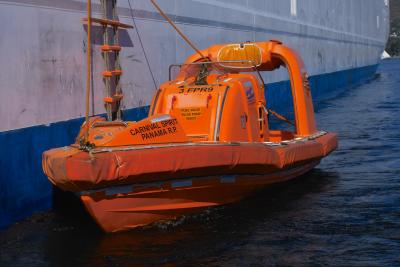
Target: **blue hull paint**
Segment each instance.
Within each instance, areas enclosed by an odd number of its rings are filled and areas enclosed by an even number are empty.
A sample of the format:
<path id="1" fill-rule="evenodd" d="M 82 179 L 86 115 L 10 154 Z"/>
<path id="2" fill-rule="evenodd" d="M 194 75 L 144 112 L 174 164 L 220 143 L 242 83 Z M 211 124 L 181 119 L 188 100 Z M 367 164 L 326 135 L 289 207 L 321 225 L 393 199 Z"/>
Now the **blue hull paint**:
<path id="1" fill-rule="evenodd" d="M 84 120 L 83 118 L 54 123 L 47 126 L 42 125 L 0 133 L 0 142 L 1 146 L 0 155 L 0 229 L 14 222 L 22 219 L 38 211 L 42 211 L 51 208 L 52 204 L 52 186 L 44 175 L 42 169 L 41 160 L 43 152 L 51 148 L 66 146 L 74 142 L 80 127 Z M 148 107 L 143 107 L 130 110 L 124 113 L 125 119 L 130 120 L 139 120 L 146 116 L 148 112 Z"/>
<path id="2" fill-rule="evenodd" d="M 0 133 L 0 142 L 1 146 L 0 155 L 0 228 L 3 228 L 36 212 L 49 209 L 52 205 L 52 187 L 42 172 L 41 161 L 41 156 L 44 151 L 51 148 L 64 146 L 73 143 L 83 119 L 81 118 L 68 121 L 54 123 L 47 126 L 37 126 Z M 343 91 L 349 86 L 360 83 L 374 74 L 379 65 L 373 65 L 367 67 L 314 76 L 310 80 L 314 100 L 319 101 L 336 95 Z M 278 110 L 288 111 L 292 105 L 290 97 L 290 85 L 289 81 L 285 81 L 267 85 L 267 96 L 270 107 L 279 107 Z M 147 116 L 148 106 L 124 111 L 124 120 L 139 120 Z"/>
<path id="3" fill-rule="evenodd" d="M 345 70 L 332 73 L 317 75 L 310 77 L 309 79 L 312 90 L 312 95 L 314 103 L 337 96 L 342 92 L 349 88 L 349 86 L 357 86 L 373 76 L 379 65 L 378 64 L 356 69 Z M 291 93 L 290 81 L 283 81 L 281 82 L 274 83 L 266 85 L 266 96 L 269 107 L 276 109 L 283 113 L 290 112 L 293 108 Z"/>

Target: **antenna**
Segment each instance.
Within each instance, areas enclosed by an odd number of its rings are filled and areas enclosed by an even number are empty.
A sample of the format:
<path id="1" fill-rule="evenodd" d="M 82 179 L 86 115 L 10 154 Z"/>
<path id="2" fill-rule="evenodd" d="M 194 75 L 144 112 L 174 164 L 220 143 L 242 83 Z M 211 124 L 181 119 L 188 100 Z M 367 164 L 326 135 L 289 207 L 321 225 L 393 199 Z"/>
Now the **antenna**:
<path id="1" fill-rule="evenodd" d="M 156 2 L 155 0 L 151 0 L 151 1 L 154 6 L 158 11 L 177 32 L 187 43 L 191 48 L 197 52 L 202 58 L 206 58 L 202 53 L 190 40 L 176 25 L 160 7 Z"/>

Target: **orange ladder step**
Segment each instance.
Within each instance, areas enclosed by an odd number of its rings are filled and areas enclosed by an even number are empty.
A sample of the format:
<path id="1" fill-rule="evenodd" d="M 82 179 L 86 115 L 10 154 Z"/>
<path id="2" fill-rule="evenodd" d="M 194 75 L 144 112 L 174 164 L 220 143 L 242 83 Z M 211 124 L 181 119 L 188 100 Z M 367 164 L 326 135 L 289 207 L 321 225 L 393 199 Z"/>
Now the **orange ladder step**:
<path id="1" fill-rule="evenodd" d="M 102 51 L 104 52 L 117 51 L 121 51 L 121 46 L 117 45 L 103 45 L 101 48 Z"/>
<path id="2" fill-rule="evenodd" d="M 117 94 L 111 97 L 104 97 L 104 102 L 107 103 L 111 104 L 116 102 L 122 100 L 123 96 L 124 95 Z"/>
<path id="3" fill-rule="evenodd" d="M 103 77 L 107 77 L 108 79 L 108 77 L 117 76 L 121 76 L 122 74 L 122 70 L 113 70 L 111 71 L 103 71 L 102 73 Z"/>

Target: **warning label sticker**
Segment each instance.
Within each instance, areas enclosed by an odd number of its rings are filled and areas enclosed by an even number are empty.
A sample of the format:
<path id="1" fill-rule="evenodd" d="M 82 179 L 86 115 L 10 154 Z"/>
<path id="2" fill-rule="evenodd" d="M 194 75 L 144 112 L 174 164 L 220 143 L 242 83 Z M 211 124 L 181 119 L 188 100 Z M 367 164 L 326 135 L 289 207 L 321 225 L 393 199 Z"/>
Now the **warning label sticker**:
<path id="1" fill-rule="evenodd" d="M 181 112 L 182 117 L 183 117 L 187 120 L 195 120 L 200 116 L 202 115 L 202 109 L 200 108 L 184 108 L 180 110 Z"/>

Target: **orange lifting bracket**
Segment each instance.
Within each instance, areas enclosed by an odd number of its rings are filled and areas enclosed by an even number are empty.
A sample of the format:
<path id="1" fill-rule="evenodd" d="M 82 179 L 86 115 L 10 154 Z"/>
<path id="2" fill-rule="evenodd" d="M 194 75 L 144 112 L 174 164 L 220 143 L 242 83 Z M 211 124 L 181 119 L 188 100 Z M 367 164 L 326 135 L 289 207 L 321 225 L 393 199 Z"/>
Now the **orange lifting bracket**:
<path id="1" fill-rule="evenodd" d="M 102 73 L 103 77 L 121 76 L 122 74 L 122 70 L 114 70 L 112 71 L 103 71 Z"/>
<path id="2" fill-rule="evenodd" d="M 122 100 L 123 96 L 124 95 L 118 94 L 115 95 L 111 97 L 104 97 L 104 101 L 105 103 L 109 103 L 111 104 L 118 101 Z"/>
<path id="3" fill-rule="evenodd" d="M 126 24 L 120 22 L 116 20 L 112 20 L 96 18 L 91 18 L 92 23 L 96 23 L 100 24 L 104 26 L 108 26 L 124 28 L 133 28 L 133 26 Z M 83 20 L 86 24 L 88 20 L 87 18 L 83 18 Z"/>
<path id="4" fill-rule="evenodd" d="M 117 45 L 103 45 L 101 48 L 102 51 L 104 52 L 117 51 L 121 51 L 121 46 Z"/>

